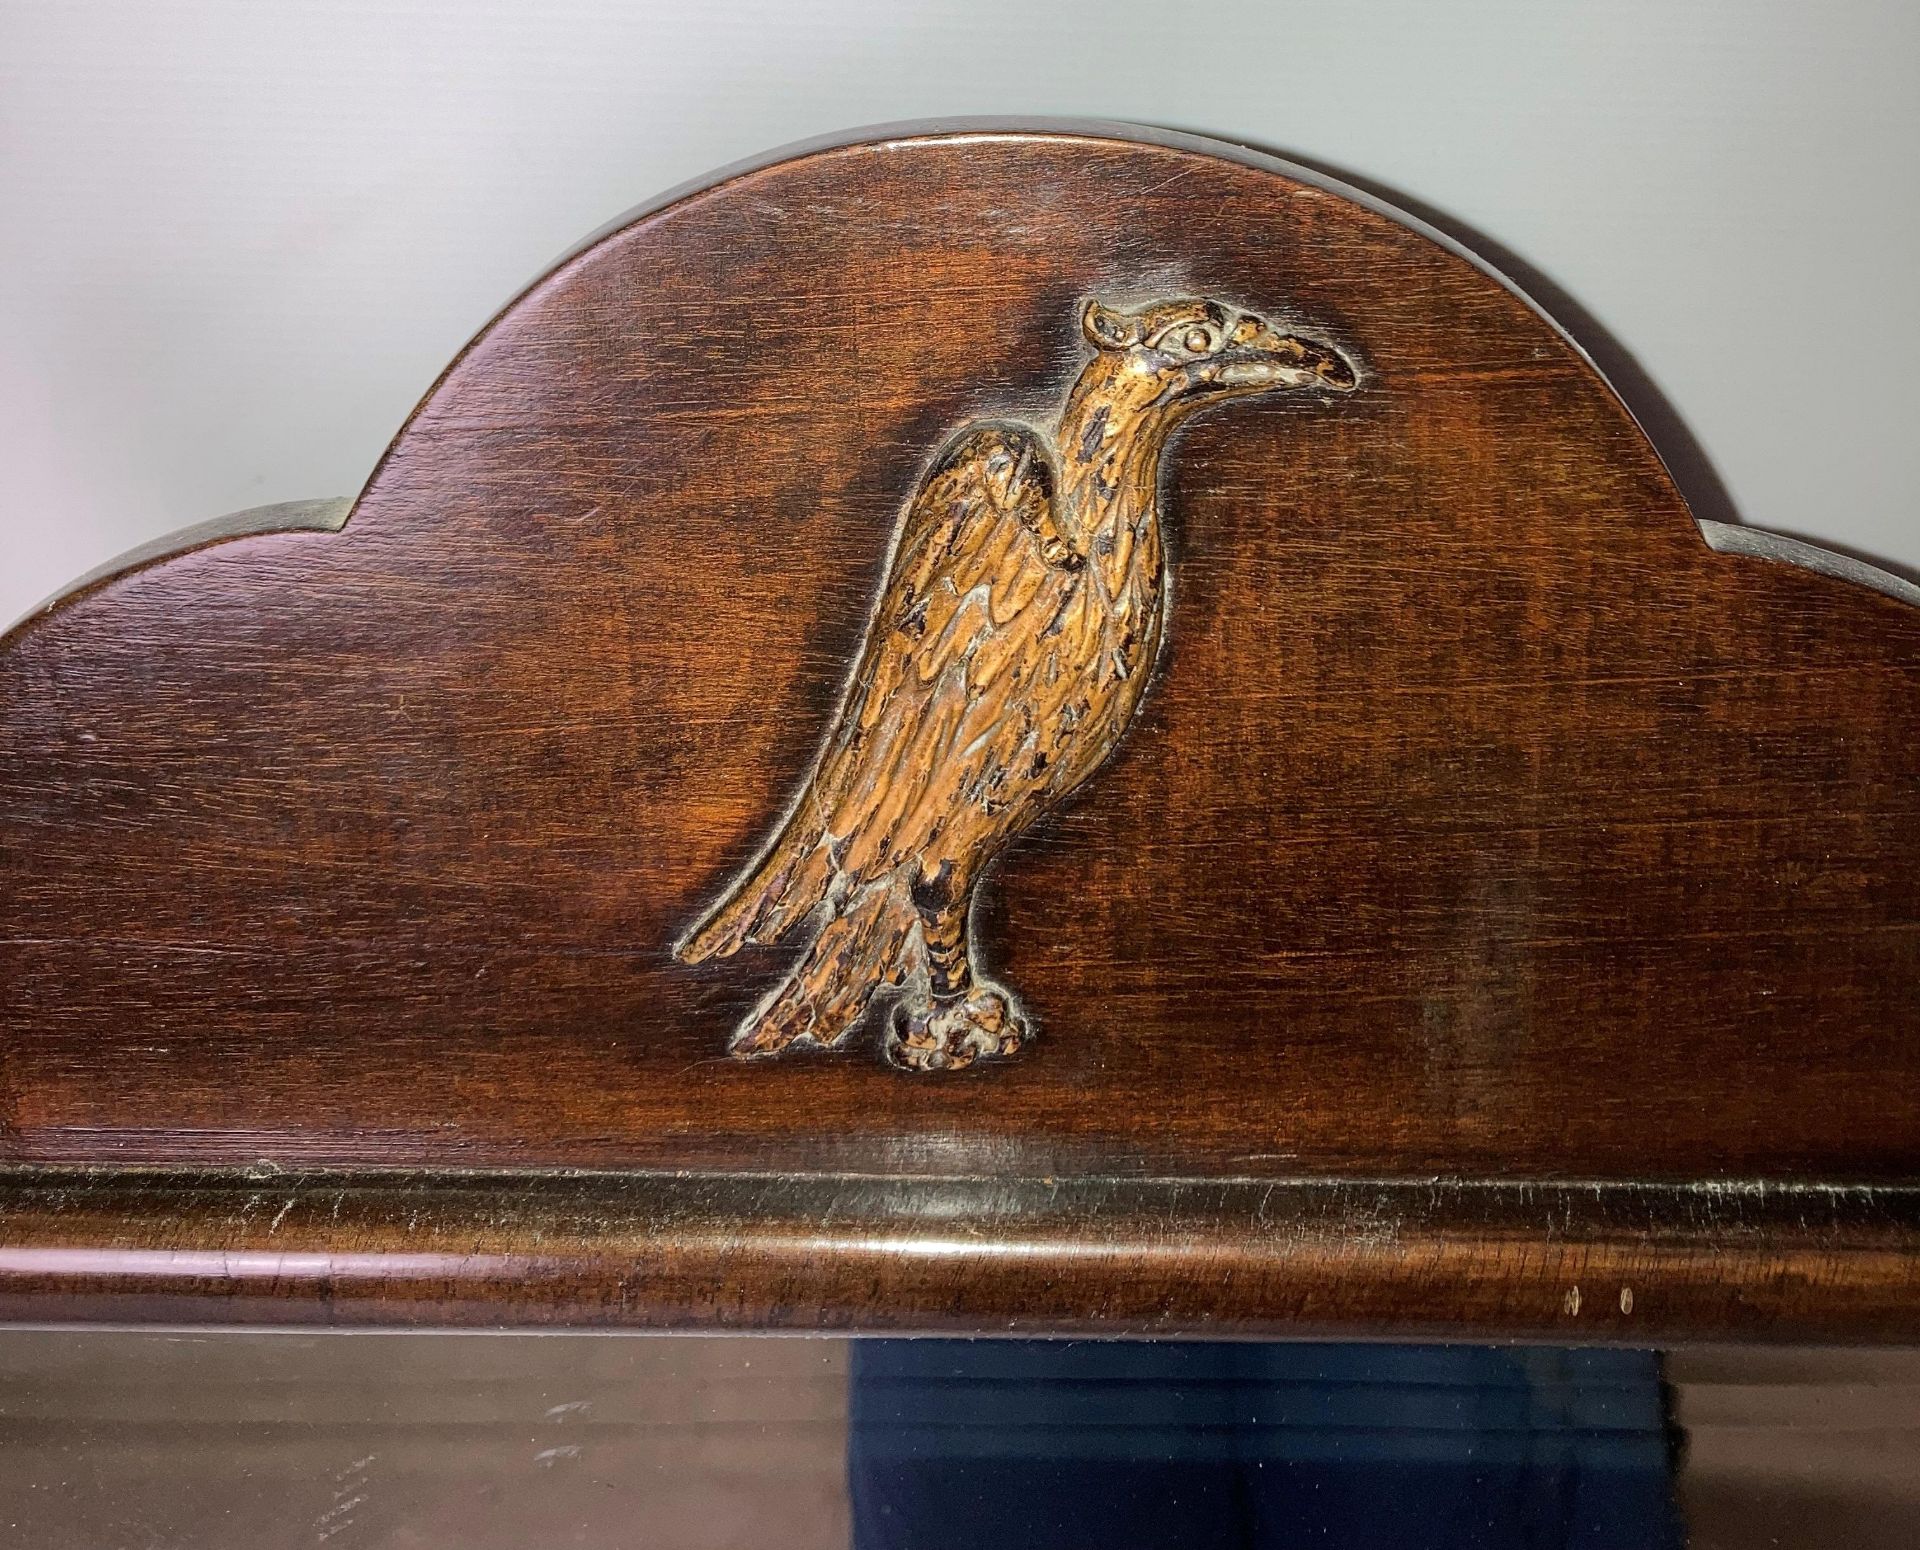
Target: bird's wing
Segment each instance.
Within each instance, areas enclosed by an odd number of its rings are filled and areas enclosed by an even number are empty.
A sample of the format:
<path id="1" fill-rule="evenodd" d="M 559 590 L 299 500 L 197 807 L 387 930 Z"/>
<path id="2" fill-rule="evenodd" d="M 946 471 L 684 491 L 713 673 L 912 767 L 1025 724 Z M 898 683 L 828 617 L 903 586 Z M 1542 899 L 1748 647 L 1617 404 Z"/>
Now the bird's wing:
<path id="1" fill-rule="evenodd" d="M 1033 646 L 1067 589 L 1078 586 L 1085 559 L 1055 521 L 1055 474 L 1047 447 L 1035 431 L 1015 425 L 987 424 L 963 432 L 937 458 L 910 508 L 845 706 L 831 735 L 807 799 L 835 851 L 836 870 L 854 886 L 927 847 L 962 801 L 984 799 L 974 786 L 1020 739 L 1021 678 L 1032 671 Z"/>
<path id="2" fill-rule="evenodd" d="M 1022 663 L 1068 592 L 1078 587 L 1085 559 L 1055 522 L 1055 474 L 1047 446 L 1031 428 L 989 422 L 960 433 L 937 457 L 909 507 L 850 688 L 809 783 L 763 856 L 677 949 L 689 962 L 730 953 L 745 942 L 777 940 L 835 890 L 857 887 L 907 856 L 918 855 L 990 766 L 1001 743 L 1018 748 Z M 1012 798 L 998 789 L 970 793 L 975 802 Z"/>

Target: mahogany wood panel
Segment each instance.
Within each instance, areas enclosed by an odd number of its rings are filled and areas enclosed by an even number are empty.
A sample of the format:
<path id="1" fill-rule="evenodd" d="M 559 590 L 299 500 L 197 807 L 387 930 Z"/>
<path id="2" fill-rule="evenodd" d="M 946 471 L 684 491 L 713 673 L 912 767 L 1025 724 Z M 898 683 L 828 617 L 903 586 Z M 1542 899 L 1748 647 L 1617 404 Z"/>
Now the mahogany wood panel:
<path id="1" fill-rule="evenodd" d="M 1912 1334 L 1920 1120 L 1920 609 L 1825 574 L 1708 547 L 1653 448 L 1580 351 L 1512 289 L 1425 231 L 1274 162 L 1194 141 L 1016 131 L 912 135 L 820 150 L 738 173 L 611 230 L 513 302 L 428 394 L 342 525 L 223 537 L 88 583 L 0 642 L 0 1146 L 14 1243 L 218 1249 L 231 1215 L 87 1174 L 101 1214 L 76 1213 L 67 1169 L 403 1170 L 410 1183 L 288 1247 L 405 1256 L 393 1200 L 461 1243 L 476 1189 L 524 1258 L 559 1188 L 511 1170 L 595 1169 L 627 1189 L 685 1174 L 725 1199 L 785 1180 L 755 1208 L 800 1243 L 824 1179 L 874 1177 L 935 1209 L 962 1180 L 1005 1177 L 1010 1194 L 955 1206 L 950 1239 L 1022 1242 L 1023 1223 L 1065 1221 L 1046 1275 L 958 1251 L 885 1276 L 829 1232 L 804 1270 L 751 1231 L 608 1312 L 635 1237 L 578 1247 L 592 1268 L 538 1284 L 503 1269 L 515 1317 L 743 1322 L 1014 1323 L 1559 1329 L 1552 1305 L 1603 1249 L 1610 1286 L 1662 1232 L 1673 1329 Z M 1086 359 L 1079 314 L 1087 297 L 1217 296 L 1336 342 L 1366 374 L 1332 406 L 1281 395 L 1225 406 L 1181 432 L 1164 474 L 1173 599 L 1158 674 L 1112 763 L 988 875 L 973 926 L 987 968 L 1017 984 L 1037 1036 L 1016 1058 L 938 1077 L 887 1068 L 873 1038 L 769 1066 L 727 1059 L 727 1037 L 791 955 L 772 948 L 690 968 L 671 947 L 775 824 L 810 767 L 859 647 L 901 506 L 949 429 L 975 419 L 1046 418 Z M 1311 1195 L 1322 1246 L 1294 1257 L 1238 1204 L 1190 1231 L 1259 1274 L 1154 1247 L 1188 1207 L 1172 1178 Z M 1451 1195 L 1374 1237 L 1352 1179 L 1435 1179 L 1523 1189 L 1491 1216 Z M 1727 1217 L 1727 1185 L 1866 1188 L 1887 1218 Z M 373 1272 L 372 1315 L 476 1317 L 485 1289 Z M 1046 1215 L 1045 1190 L 1132 1178 L 1145 1204 Z M 1781 391 L 1801 391 L 1827 343 L 1784 330 Z M 0 1270 L 0 1311 L 50 1316 L 43 1283 Z M 344 1316 L 331 1291 L 275 1283 L 295 1317 Z M 134 1277 L 169 1319 L 202 1286 Z M 685 1184 L 659 1212 L 699 1222 Z"/>

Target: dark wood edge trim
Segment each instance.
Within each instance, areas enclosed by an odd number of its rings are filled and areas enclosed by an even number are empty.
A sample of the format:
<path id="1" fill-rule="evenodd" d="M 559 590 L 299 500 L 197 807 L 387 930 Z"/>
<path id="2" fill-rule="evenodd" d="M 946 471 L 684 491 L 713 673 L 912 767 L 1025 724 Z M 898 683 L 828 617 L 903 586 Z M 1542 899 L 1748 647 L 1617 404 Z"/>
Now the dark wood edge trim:
<path id="1" fill-rule="evenodd" d="M 1911 606 L 1920 607 L 1920 585 L 1860 559 L 1801 540 L 1759 528 L 1703 520 L 1699 523 L 1708 546 L 1718 553 L 1743 556 L 1791 565 L 1880 593 Z"/>
<path id="2" fill-rule="evenodd" d="M 497 308 L 435 378 L 391 437 L 358 495 L 348 499 L 294 502 L 260 507 L 186 528 L 122 555 L 65 586 L 0 632 L 0 654 L 37 620 L 97 588 L 137 570 L 228 539 L 285 531 L 341 531 L 411 427 L 442 387 L 509 313 L 561 273 L 569 263 L 644 219 L 795 158 L 869 146 L 949 139 L 1049 139 L 1136 143 L 1213 157 L 1276 173 L 1350 201 L 1418 233 L 1496 281 L 1549 324 L 1639 427 L 1624 397 L 1573 333 L 1511 276 L 1455 237 L 1390 201 L 1319 170 L 1231 141 L 1135 123 L 1046 117 L 959 117 L 872 125 L 800 140 L 700 175 L 639 204 L 572 245 Z"/>
<path id="3" fill-rule="evenodd" d="M 1352 203 L 1420 235 L 1498 284 L 1549 325 L 1639 432 L 1679 494 L 1681 489 L 1656 442 L 1619 388 L 1573 331 L 1504 268 L 1449 232 L 1387 198 L 1314 167 L 1236 141 L 1127 121 L 1040 116 L 959 116 L 939 119 L 884 122 L 805 138 L 723 166 L 675 186 L 631 208 L 572 245 L 503 304 L 450 361 L 402 423 L 370 474 L 366 488 L 372 487 L 409 430 L 441 388 L 505 317 L 579 258 L 643 220 L 795 159 L 872 146 L 897 146 L 924 141 L 1020 139 L 1131 143 L 1206 156 L 1270 172 Z"/>
<path id="4" fill-rule="evenodd" d="M 286 532 L 338 533 L 345 526 L 355 501 L 349 497 L 269 504 L 196 524 L 131 549 L 62 587 L 0 633 L 0 653 L 13 644 L 13 638 L 39 618 L 116 579 L 198 549 L 234 539 Z"/>
<path id="5" fill-rule="evenodd" d="M 0 1322 L 280 1326 L 739 1329 L 1045 1334 L 1473 1337 L 1657 1344 L 1689 1339 L 1912 1342 L 1920 1339 L 1920 1187 L 1147 1179 L 907 1179 L 866 1175 L 469 1173 L 240 1174 L 33 1168 L 0 1171 Z"/>
<path id="6" fill-rule="evenodd" d="M 1419 234 L 1496 282 L 1549 324 L 1631 420 L 1664 467 L 1665 456 L 1619 388 L 1575 334 L 1513 276 L 1464 241 L 1388 199 L 1315 168 L 1237 142 L 1143 124 L 1062 117 L 963 117 L 871 125 L 797 141 L 703 174 L 634 207 L 568 248 L 502 305 L 452 358 L 393 434 L 367 481 L 370 488 L 408 430 L 443 384 L 485 340 L 503 318 L 576 259 L 639 221 L 795 158 L 873 145 L 893 145 L 925 140 L 1030 138 L 1138 143 L 1217 158 L 1269 171 L 1347 200 Z M 226 539 L 281 531 L 340 531 L 349 521 L 359 496 L 351 499 L 297 502 L 258 508 L 191 527 L 136 549 L 73 581 L 0 633 L 0 653 L 35 620 L 99 586 L 144 567 Z M 1790 539 L 1746 548 L 1724 536 L 1730 525 L 1695 518 L 1706 543 L 1723 553 L 1758 554 L 1871 587 L 1907 602 L 1916 599 L 1858 573 L 1900 582 L 1869 565 L 1836 569 L 1829 552 Z"/>

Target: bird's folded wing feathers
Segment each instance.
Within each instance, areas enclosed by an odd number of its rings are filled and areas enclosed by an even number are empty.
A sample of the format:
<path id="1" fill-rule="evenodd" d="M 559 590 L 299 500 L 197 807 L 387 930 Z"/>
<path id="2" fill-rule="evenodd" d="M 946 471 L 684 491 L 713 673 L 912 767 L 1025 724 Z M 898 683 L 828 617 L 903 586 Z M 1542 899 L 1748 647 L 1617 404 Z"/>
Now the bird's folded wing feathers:
<path id="1" fill-rule="evenodd" d="M 827 833 L 839 844 L 838 869 L 854 884 L 923 849 L 968 790 L 997 743 L 1016 731 L 1021 708 L 1008 680 L 1085 564 L 1054 520 L 1054 470 L 1045 443 L 1025 426 L 983 425 L 961 435 L 937 458 L 909 511 L 859 669 L 810 791 Z"/>
<path id="2" fill-rule="evenodd" d="M 996 735 L 1018 743 L 1023 707 L 1009 691 L 1009 678 L 1078 580 L 1085 561 L 1054 520 L 1055 476 L 1048 450 L 1038 434 L 1027 427 L 987 423 L 960 434 L 938 456 L 908 509 L 852 683 L 807 786 L 763 856 L 676 949 L 690 962 L 729 953 L 745 942 L 778 940 L 831 894 L 858 886 L 905 857 L 919 854 L 980 774 Z"/>

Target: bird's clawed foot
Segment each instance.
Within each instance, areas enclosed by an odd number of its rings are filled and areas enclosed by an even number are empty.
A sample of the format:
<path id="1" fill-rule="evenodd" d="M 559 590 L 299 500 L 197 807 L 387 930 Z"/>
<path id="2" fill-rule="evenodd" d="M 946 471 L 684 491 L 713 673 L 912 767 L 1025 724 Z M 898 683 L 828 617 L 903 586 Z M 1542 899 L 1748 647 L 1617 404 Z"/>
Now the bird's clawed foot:
<path id="1" fill-rule="evenodd" d="M 924 991 L 911 993 L 896 1004 L 891 1012 L 885 1045 L 886 1058 L 896 1066 L 919 1072 L 959 1070 L 981 1059 L 1010 1056 L 1020 1049 L 1030 1036 L 1027 1021 L 1004 990 L 982 982 L 963 995 L 938 998 Z"/>

